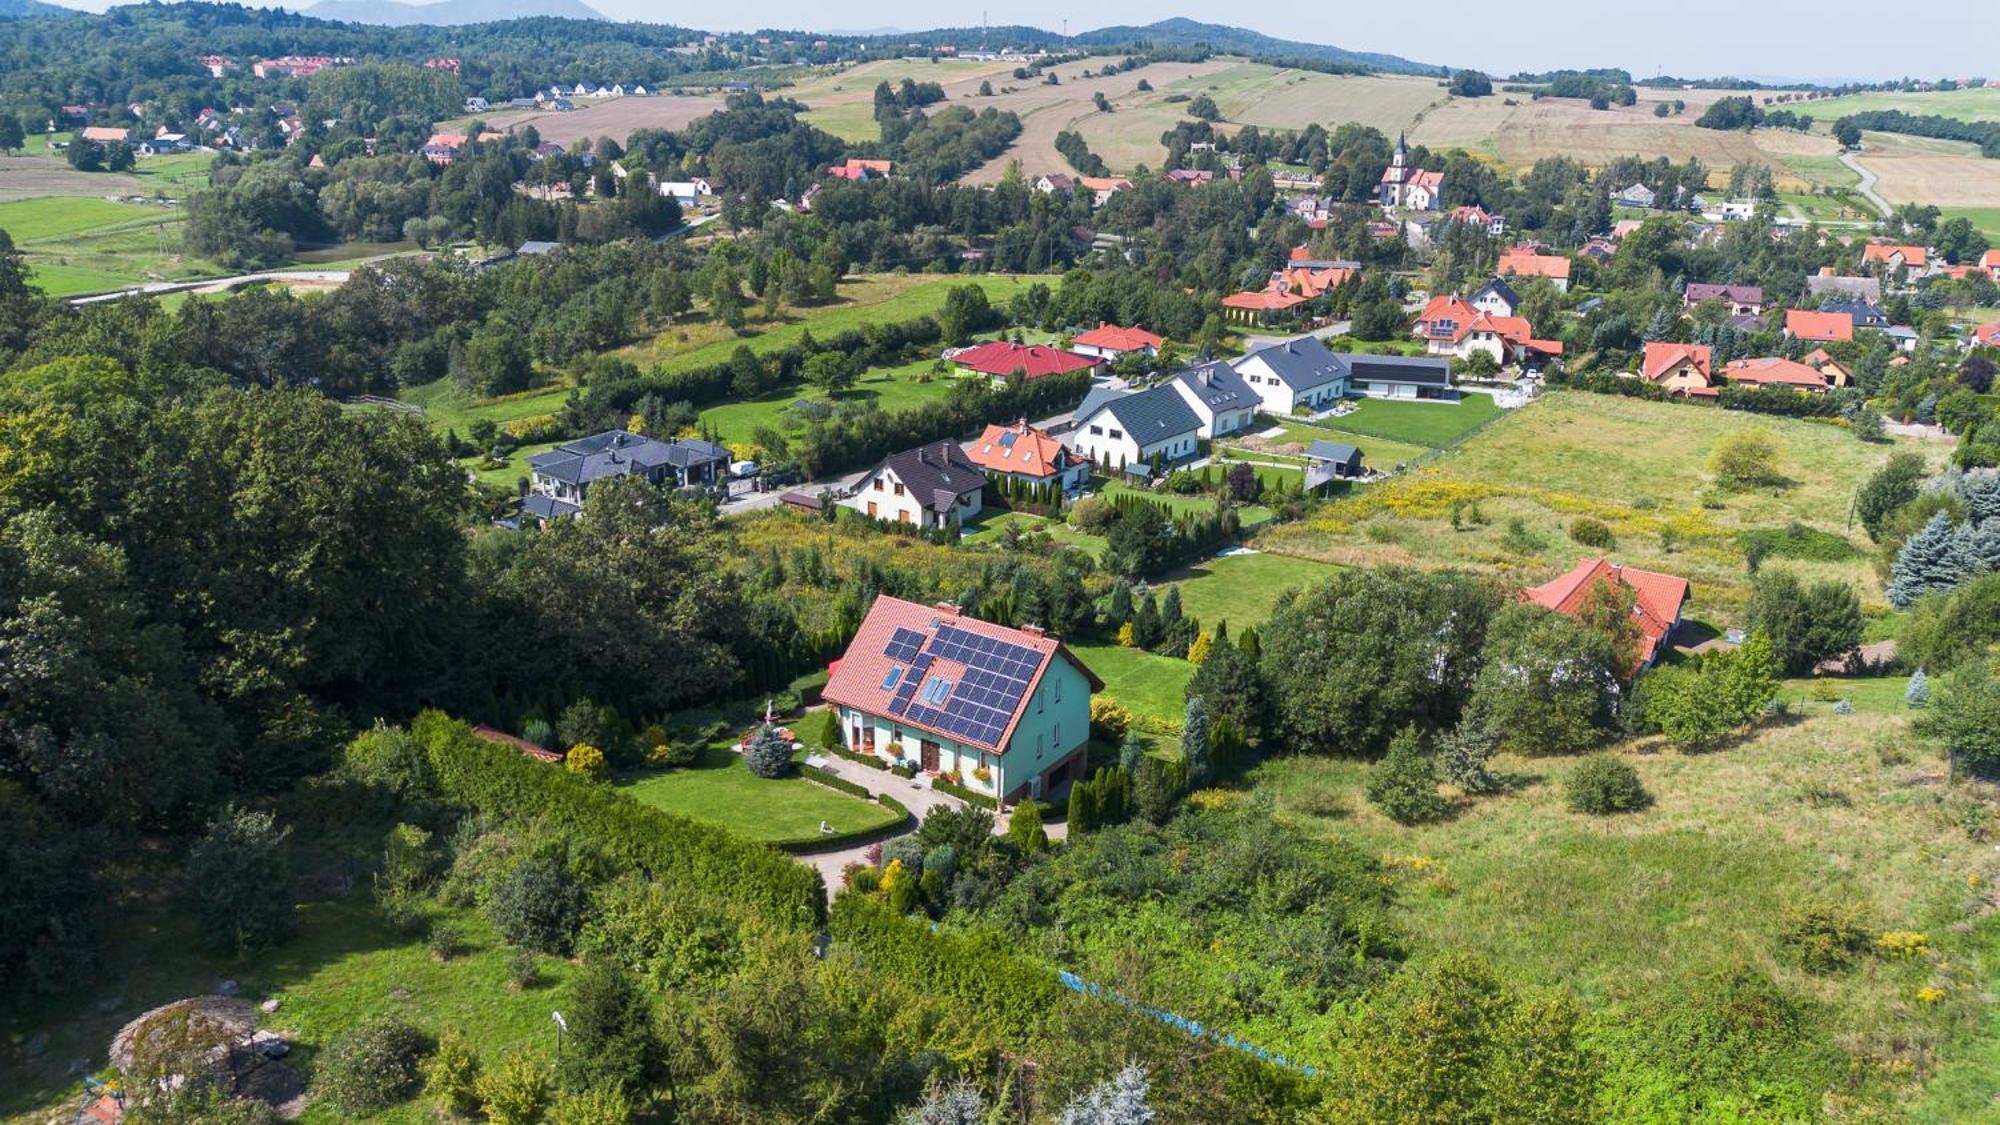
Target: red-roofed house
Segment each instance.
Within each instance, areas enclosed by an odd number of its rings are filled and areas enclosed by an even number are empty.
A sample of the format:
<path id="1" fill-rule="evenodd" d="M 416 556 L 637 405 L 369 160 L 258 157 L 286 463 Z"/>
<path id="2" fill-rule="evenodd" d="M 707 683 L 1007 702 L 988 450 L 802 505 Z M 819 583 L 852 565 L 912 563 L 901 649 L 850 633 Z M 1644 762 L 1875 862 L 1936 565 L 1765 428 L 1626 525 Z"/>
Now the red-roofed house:
<path id="1" fill-rule="evenodd" d="M 1691 310 L 1703 301 L 1714 299 L 1723 301 L 1727 307 L 1731 316 L 1762 316 L 1765 303 L 1765 296 L 1762 287 L 1699 283 L 1689 283 L 1684 294 L 1684 309 Z"/>
<path id="2" fill-rule="evenodd" d="M 1925 247 L 1891 243 L 1872 242 L 1863 247 L 1863 266 L 1878 265 L 1889 271 L 1902 268 L 1918 271 L 1924 270 L 1928 263 L 1928 253 Z"/>
<path id="3" fill-rule="evenodd" d="M 1977 264 L 1982 269 L 2000 279 L 2000 249 L 1989 249 L 1982 255 Z"/>
<path id="4" fill-rule="evenodd" d="M 1126 328 L 1101 321 L 1096 328 L 1078 334 L 1071 340 L 1071 350 L 1082 355 L 1099 357 L 1114 362 L 1126 354 L 1136 351 L 1153 357 L 1165 342 L 1162 337 L 1138 328 Z"/>
<path id="5" fill-rule="evenodd" d="M 1263 323 L 1306 302 L 1308 298 L 1301 295 L 1264 290 L 1253 292 L 1241 292 L 1224 297 L 1220 302 L 1226 319 L 1242 323 Z"/>
<path id="6" fill-rule="evenodd" d="M 1844 312 L 1826 312 L 1798 309 L 1786 311 L 1784 333 L 1785 337 L 1825 342 L 1845 342 L 1854 339 L 1854 324 L 1852 315 Z"/>
<path id="7" fill-rule="evenodd" d="M 1500 255 L 1495 271 L 1500 277 L 1544 278 L 1550 281 L 1559 292 L 1567 292 L 1570 281 L 1572 263 L 1568 258 L 1556 255 L 1546 255 L 1533 252 L 1510 251 Z"/>
<path id="8" fill-rule="evenodd" d="M 1631 589 L 1634 597 L 1633 615 L 1642 637 L 1633 675 L 1651 665 L 1681 620 L 1682 610 L 1689 597 L 1689 583 L 1684 578 L 1628 567 L 1600 558 L 1581 560 L 1570 572 L 1547 583 L 1521 591 L 1521 599 L 1572 617 L 1579 617 L 1592 592 L 1601 583 L 1615 583 Z"/>
<path id="9" fill-rule="evenodd" d="M 1801 358 L 1800 362 L 1825 376 L 1830 386 L 1847 386 L 1851 379 L 1851 372 L 1847 367 L 1836 360 L 1823 348 L 1814 350 Z"/>
<path id="10" fill-rule="evenodd" d="M 1712 350 L 1709 346 L 1666 342 L 1647 342 L 1644 347 L 1640 376 L 1673 394 L 1702 397 L 1714 395 L 1712 364 Z"/>
<path id="11" fill-rule="evenodd" d="M 1787 386 L 1810 392 L 1823 392 L 1831 387 L 1846 385 L 1847 371 L 1835 362 L 1819 367 L 1781 357 L 1765 357 L 1732 361 L 1726 365 L 1724 375 L 1731 382 L 1770 386 Z"/>
<path id="12" fill-rule="evenodd" d="M 132 130 L 121 127 L 99 126 L 89 126 L 78 131 L 77 136 L 83 140 L 101 144 L 118 143 L 129 143 L 132 137 Z"/>
<path id="13" fill-rule="evenodd" d="M 1096 177 L 1084 176 L 1077 179 L 1078 186 L 1093 193 L 1093 202 L 1095 206 L 1102 206 L 1116 193 L 1133 190 L 1133 186 L 1130 180 L 1120 177 Z"/>
<path id="14" fill-rule="evenodd" d="M 1019 374 L 1030 380 L 1051 375 L 1098 368 L 1105 363 L 1101 357 L 1083 355 L 1044 345 L 1024 345 L 1002 340 L 994 340 L 960 350 L 947 356 L 956 366 L 998 378 Z"/>
<path id="15" fill-rule="evenodd" d="M 1973 346 L 1987 347 L 2000 347 L 2000 321 L 1975 327 L 1971 333 L 1971 339 Z"/>
<path id="16" fill-rule="evenodd" d="M 1491 235 L 1500 236 L 1505 232 L 1505 220 L 1500 216 L 1489 213 L 1482 207 L 1475 205 L 1462 205 L 1453 209 L 1449 216 L 1450 221 L 1485 228 Z"/>
<path id="17" fill-rule="evenodd" d="M 852 181 L 860 181 L 871 178 L 888 176 L 892 173 L 893 162 L 889 160 L 848 158 L 843 164 L 830 167 L 829 174 Z"/>
<path id="18" fill-rule="evenodd" d="M 1533 339 L 1531 323 L 1526 318 L 1494 315 L 1477 310 L 1455 294 L 1434 297 L 1420 315 L 1414 327 L 1414 334 L 1425 340 L 1427 353 L 1466 359 L 1479 352 L 1487 353 L 1501 366 L 1517 362 L 1532 364 L 1555 358 L 1563 353 L 1562 342 Z"/>
<path id="19" fill-rule="evenodd" d="M 1312 299 L 1340 286 L 1359 274 L 1359 268 L 1351 266 L 1309 267 L 1301 266 L 1290 266 L 1273 275 L 1269 288 L 1274 291 L 1290 293 Z"/>
<path id="20" fill-rule="evenodd" d="M 989 424 L 979 438 L 964 448 L 968 458 L 991 477 L 1005 475 L 1036 484 L 1057 484 L 1066 492 L 1080 488 L 1088 479 L 1091 462 L 1071 450 L 1056 439 L 1022 420 L 1010 425 Z"/>
<path id="21" fill-rule="evenodd" d="M 851 752 L 914 763 L 930 776 L 956 775 L 961 785 L 1005 802 L 1042 798 L 1085 772 L 1089 735 L 1089 700 L 1104 684 L 1062 644 L 1035 627 L 1012 629 L 964 616 L 949 603 L 930 606 L 879 595 L 841 659 L 834 664 L 822 697 L 835 708 L 842 737 Z"/>

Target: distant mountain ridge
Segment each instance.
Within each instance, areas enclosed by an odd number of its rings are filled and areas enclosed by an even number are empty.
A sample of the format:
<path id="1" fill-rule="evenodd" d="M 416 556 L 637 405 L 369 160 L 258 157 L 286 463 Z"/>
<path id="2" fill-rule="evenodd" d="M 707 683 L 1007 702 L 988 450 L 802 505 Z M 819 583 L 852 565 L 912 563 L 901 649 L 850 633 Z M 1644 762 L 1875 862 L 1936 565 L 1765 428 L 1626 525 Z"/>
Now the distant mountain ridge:
<path id="1" fill-rule="evenodd" d="M 440 0 L 436 3 L 420 4 L 401 3 L 396 0 L 320 0 L 300 12 L 312 18 L 344 22 L 396 27 L 420 25 L 439 26 L 459 26 L 534 17 L 550 17 L 587 20 L 607 20 L 605 16 L 581 0 Z M 23 0 L 0 0 L 1 4 Z"/>
<path id="2" fill-rule="evenodd" d="M 1162 46 L 1188 46 L 1204 44 L 1220 53 L 1313 59 L 1364 66 L 1376 70 L 1403 73 L 1436 74 L 1441 67 L 1386 53 L 1355 51 L 1329 45 L 1282 39 L 1247 29 L 1201 22 L 1183 17 L 1174 17 L 1143 26 L 1123 25 L 1100 28 L 1073 36 L 1076 42 L 1092 46 L 1111 46 L 1142 41 Z"/>

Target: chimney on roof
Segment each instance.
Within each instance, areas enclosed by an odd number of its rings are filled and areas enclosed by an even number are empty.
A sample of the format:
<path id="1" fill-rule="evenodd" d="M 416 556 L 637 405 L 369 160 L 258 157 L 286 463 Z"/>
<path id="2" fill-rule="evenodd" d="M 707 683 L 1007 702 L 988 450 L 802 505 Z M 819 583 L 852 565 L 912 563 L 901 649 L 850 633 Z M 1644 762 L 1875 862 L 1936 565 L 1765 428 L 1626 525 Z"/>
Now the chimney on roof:
<path id="1" fill-rule="evenodd" d="M 940 601 L 935 603 L 934 608 L 941 616 L 956 617 L 960 612 L 960 607 L 955 603 L 948 601 Z"/>
<path id="2" fill-rule="evenodd" d="M 1018 627 L 1020 631 L 1032 636 L 1041 637 L 1046 635 L 1043 627 L 1035 624 L 1025 624 Z"/>

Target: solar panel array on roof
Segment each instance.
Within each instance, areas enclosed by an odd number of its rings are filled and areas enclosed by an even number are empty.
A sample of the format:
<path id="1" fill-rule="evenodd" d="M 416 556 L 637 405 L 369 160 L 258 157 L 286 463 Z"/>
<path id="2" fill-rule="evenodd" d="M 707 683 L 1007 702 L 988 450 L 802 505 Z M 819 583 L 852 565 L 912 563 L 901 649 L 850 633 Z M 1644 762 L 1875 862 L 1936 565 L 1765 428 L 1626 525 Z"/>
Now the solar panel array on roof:
<path id="1" fill-rule="evenodd" d="M 949 626 L 941 626 L 924 653 L 966 665 L 968 673 L 955 685 L 941 707 L 909 707 L 908 718 L 930 725 L 965 741 L 997 747 L 1043 658 L 1037 651 Z"/>
<path id="2" fill-rule="evenodd" d="M 899 627 L 895 630 L 889 643 L 885 649 L 885 654 L 891 659 L 900 662 L 909 662 L 916 656 L 924 641 L 923 634 L 914 630 Z"/>

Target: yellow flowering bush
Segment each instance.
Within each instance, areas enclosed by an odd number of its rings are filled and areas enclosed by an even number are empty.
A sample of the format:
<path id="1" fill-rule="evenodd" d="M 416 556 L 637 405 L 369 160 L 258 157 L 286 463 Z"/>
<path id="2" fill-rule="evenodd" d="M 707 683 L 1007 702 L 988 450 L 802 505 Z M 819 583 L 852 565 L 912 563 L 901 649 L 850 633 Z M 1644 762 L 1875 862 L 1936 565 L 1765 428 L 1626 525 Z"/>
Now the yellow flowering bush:
<path id="1" fill-rule="evenodd" d="M 1877 950 L 1884 956 L 1902 958 L 1912 958 L 1921 956 L 1928 952 L 1928 942 L 1927 935 L 1921 932 L 1909 931 L 1892 931 L 1881 934 L 1876 941 Z"/>
<path id="2" fill-rule="evenodd" d="M 564 759 L 565 768 L 590 780 L 601 781 L 608 777 L 608 763 L 604 754 L 598 747 L 585 743 L 580 743 L 570 748 Z"/>
<path id="3" fill-rule="evenodd" d="M 1927 1005 L 1935 1004 L 1943 1000 L 1947 994 L 1945 989 L 1935 986 L 1926 986 L 1919 989 L 1916 994 L 1916 999 L 1920 1002 Z"/>

